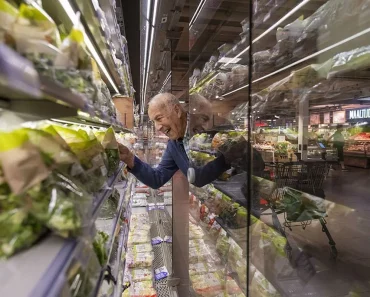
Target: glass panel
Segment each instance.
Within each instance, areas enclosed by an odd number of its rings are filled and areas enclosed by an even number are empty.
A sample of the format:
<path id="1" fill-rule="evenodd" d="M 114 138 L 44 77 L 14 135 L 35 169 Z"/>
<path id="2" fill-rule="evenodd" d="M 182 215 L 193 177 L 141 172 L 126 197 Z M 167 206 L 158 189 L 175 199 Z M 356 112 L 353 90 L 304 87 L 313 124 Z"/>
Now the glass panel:
<path id="1" fill-rule="evenodd" d="M 191 287 L 190 293 L 195 296 L 247 296 L 247 190 L 246 186 L 247 176 L 247 157 L 248 121 L 247 114 L 237 114 L 233 112 L 236 106 L 246 106 L 248 99 L 248 88 L 239 88 L 248 82 L 248 55 L 244 55 L 243 50 L 247 48 L 249 29 L 247 20 L 249 13 L 249 2 L 243 0 L 235 1 L 208 0 L 204 1 L 190 1 L 189 48 L 189 60 L 190 68 L 188 110 L 189 115 L 188 134 L 188 153 L 191 167 L 188 176 L 191 182 L 189 201 L 190 205 L 189 228 L 189 272 Z M 230 93 L 235 95 L 227 97 Z"/>
<path id="2" fill-rule="evenodd" d="M 253 210 L 259 215 L 258 224 L 251 225 L 249 296 L 369 296 L 369 251 L 368 204 L 369 188 L 367 184 L 369 180 L 367 145 L 370 133 L 368 97 L 369 61 L 369 27 L 370 1 L 364 0 L 293 1 L 285 0 L 253 1 L 251 60 L 251 103 L 252 111 L 250 115 L 251 132 L 250 139 L 254 148 L 252 156 L 252 179 L 250 195 Z M 243 106 L 238 112 L 247 113 L 247 106 Z"/>

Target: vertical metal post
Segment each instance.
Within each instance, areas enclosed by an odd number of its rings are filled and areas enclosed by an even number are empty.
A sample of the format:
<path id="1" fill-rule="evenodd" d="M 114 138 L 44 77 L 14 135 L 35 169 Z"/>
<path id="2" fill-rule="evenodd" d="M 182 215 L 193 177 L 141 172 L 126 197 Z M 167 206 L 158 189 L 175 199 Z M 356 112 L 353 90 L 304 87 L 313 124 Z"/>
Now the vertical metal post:
<path id="1" fill-rule="evenodd" d="M 187 179 L 180 170 L 174 176 L 172 182 L 172 192 L 173 205 L 172 209 L 173 227 L 173 242 L 172 246 L 173 262 L 173 278 L 179 278 L 179 284 L 177 288 L 179 297 L 185 297 L 189 296 L 189 218 L 189 184 Z"/>
<path id="2" fill-rule="evenodd" d="M 298 111 L 299 112 L 298 117 L 298 150 L 301 154 L 301 158 L 302 160 L 306 160 L 307 158 L 308 140 L 308 136 L 309 114 L 309 103 L 307 99 L 306 101 L 306 93 L 304 90 L 302 94 L 300 97 Z"/>

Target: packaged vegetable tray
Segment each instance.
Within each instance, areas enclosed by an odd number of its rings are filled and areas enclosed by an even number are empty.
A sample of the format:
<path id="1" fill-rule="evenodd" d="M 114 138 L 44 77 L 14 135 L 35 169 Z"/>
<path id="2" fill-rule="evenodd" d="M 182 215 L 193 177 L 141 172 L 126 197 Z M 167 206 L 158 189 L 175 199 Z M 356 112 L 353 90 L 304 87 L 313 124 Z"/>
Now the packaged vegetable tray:
<path id="1" fill-rule="evenodd" d="M 153 287 L 153 285 L 152 281 L 142 281 L 144 282 L 140 282 L 132 283 L 130 287 L 125 290 L 122 295 L 122 297 L 155 297 L 157 296 L 156 291 Z"/>
<path id="2" fill-rule="evenodd" d="M 148 268 L 152 266 L 153 256 L 151 252 L 140 253 L 134 252 L 130 253 L 130 251 L 127 255 L 126 259 L 127 267 L 130 268 Z"/>
<path id="3" fill-rule="evenodd" d="M 138 282 L 147 281 L 152 281 L 153 277 L 151 268 L 137 268 L 135 269 L 127 269 L 126 274 L 127 272 L 127 277 L 130 282 L 134 282 L 134 283 Z"/>

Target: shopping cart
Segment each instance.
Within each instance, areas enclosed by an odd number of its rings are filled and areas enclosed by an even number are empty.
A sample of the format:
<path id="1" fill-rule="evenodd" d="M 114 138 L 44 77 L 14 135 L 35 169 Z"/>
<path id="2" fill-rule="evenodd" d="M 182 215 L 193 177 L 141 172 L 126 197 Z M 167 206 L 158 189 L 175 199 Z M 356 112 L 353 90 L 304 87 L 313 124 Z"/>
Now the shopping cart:
<path id="1" fill-rule="evenodd" d="M 304 229 L 313 222 L 311 220 L 319 220 L 323 231 L 327 236 L 331 250 L 331 254 L 333 258 L 337 257 L 336 245 L 326 225 L 327 223 L 325 219 L 327 216 L 324 198 L 323 183 L 329 168 L 326 162 L 301 162 L 297 163 L 278 163 L 270 166 L 272 181 L 276 183 L 276 188 L 273 192 L 268 200 L 269 206 L 272 210 L 273 222 L 275 227 L 280 231 L 285 233 L 282 229 L 289 228 L 292 232 L 292 227 L 300 226 Z M 283 228 L 280 224 L 278 217 L 279 214 L 284 214 L 284 219 Z"/>

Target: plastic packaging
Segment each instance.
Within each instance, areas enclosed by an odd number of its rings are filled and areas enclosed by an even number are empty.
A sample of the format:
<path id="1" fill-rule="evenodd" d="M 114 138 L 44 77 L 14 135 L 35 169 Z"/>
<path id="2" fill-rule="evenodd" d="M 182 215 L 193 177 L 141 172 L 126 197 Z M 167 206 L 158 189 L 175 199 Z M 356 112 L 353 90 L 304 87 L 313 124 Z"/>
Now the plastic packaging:
<path id="1" fill-rule="evenodd" d="M 0 0 L 0 20 L 1 18 L 0 27 L 0 42 L 2 42 L 8 45 L 13 47 L 14 45 L 14 39 L 12 35 L 11 29 L 17 18 L 18 13 L 18 9 L 13 6 L 5 0 Z"/>
<path id="2" fill-rule="evenodd" d="M 70 148 L 75 154 L 79 160 L 89 178 L 89 181 L 87 185 L 87 189 L 93 192 L 100 190 L 106 180 L 107 176 L 107 169 L 105 164 L 106 156 L 103 147 L 92 133 L 87 133 L 86 131 L 80 130 L 76 131 L 72 129 L 61 126 L 55 125 L 54 128 L 59 134 L 66 142 Z"/>
<path id="3" fill-rule="evenodd" d="M 90 209 L 91 197 L 77 184 L 67 175 L 61 173 L 56 170 L 51 172 L 49 168 L 48 159 L 43 158 L 40 152 L 30 141 L 26 129 L 20 129 L 10 132 L 4 132 L 0 133 L 0 161 L 4 175 L 4 179 L 9 186 L 12 195 L 19 195 L 22 208 L 39 222 L 59 235 L 64 237 L 77 236 L 81 234 L 84 227 L 88 224 L 88 220 Z"/>
<path id="4" fill-rule="evenodd" d="M 22 3 L 19 8 L 19 13 L 16 22 L 13 24 L 11 34 L 14 38 L 16 43 L 16 50 L 33 62 L 38 70 L 42 72 L 48 72 L 53 65 L 55 58 L 59 52 L 58 48 L 61 42 L 58 29 L 56 25 L 49 15 L 39 6 L 35 5 L 29 5 Z"/>
<path id="5" fill-rule="evenodd" d="M 152 281 L 145 281 L 141 282 L 138 282 L 131 284 L 131 286 L 123 292 L 122 297 L 155 297 L 157 296 L 156 291 L 153 287 L 153 285 Z"/>
<path id="6" fill-rule="evenodd" d="M 152 253 L 135 253 L 137 252 L 130 253 L 130 252 L 127 254 L 126 261 L 128 268 L 147 268 L 152 266 L 153 257 Z"/>
<path id="7" fill-rule="evenodd" d="M 118 169 L 120 160 L 119 156 L 118 143 L 115 137 L 115 135 L 114 131 L 112 127 L 109 127 L 106 131 L 102 132 L 96 132 L 95 134 L 98 139 L 101 143 L 104 149 L 108 159 L 108 176 L 110 176 L 114 174 Z"/>

